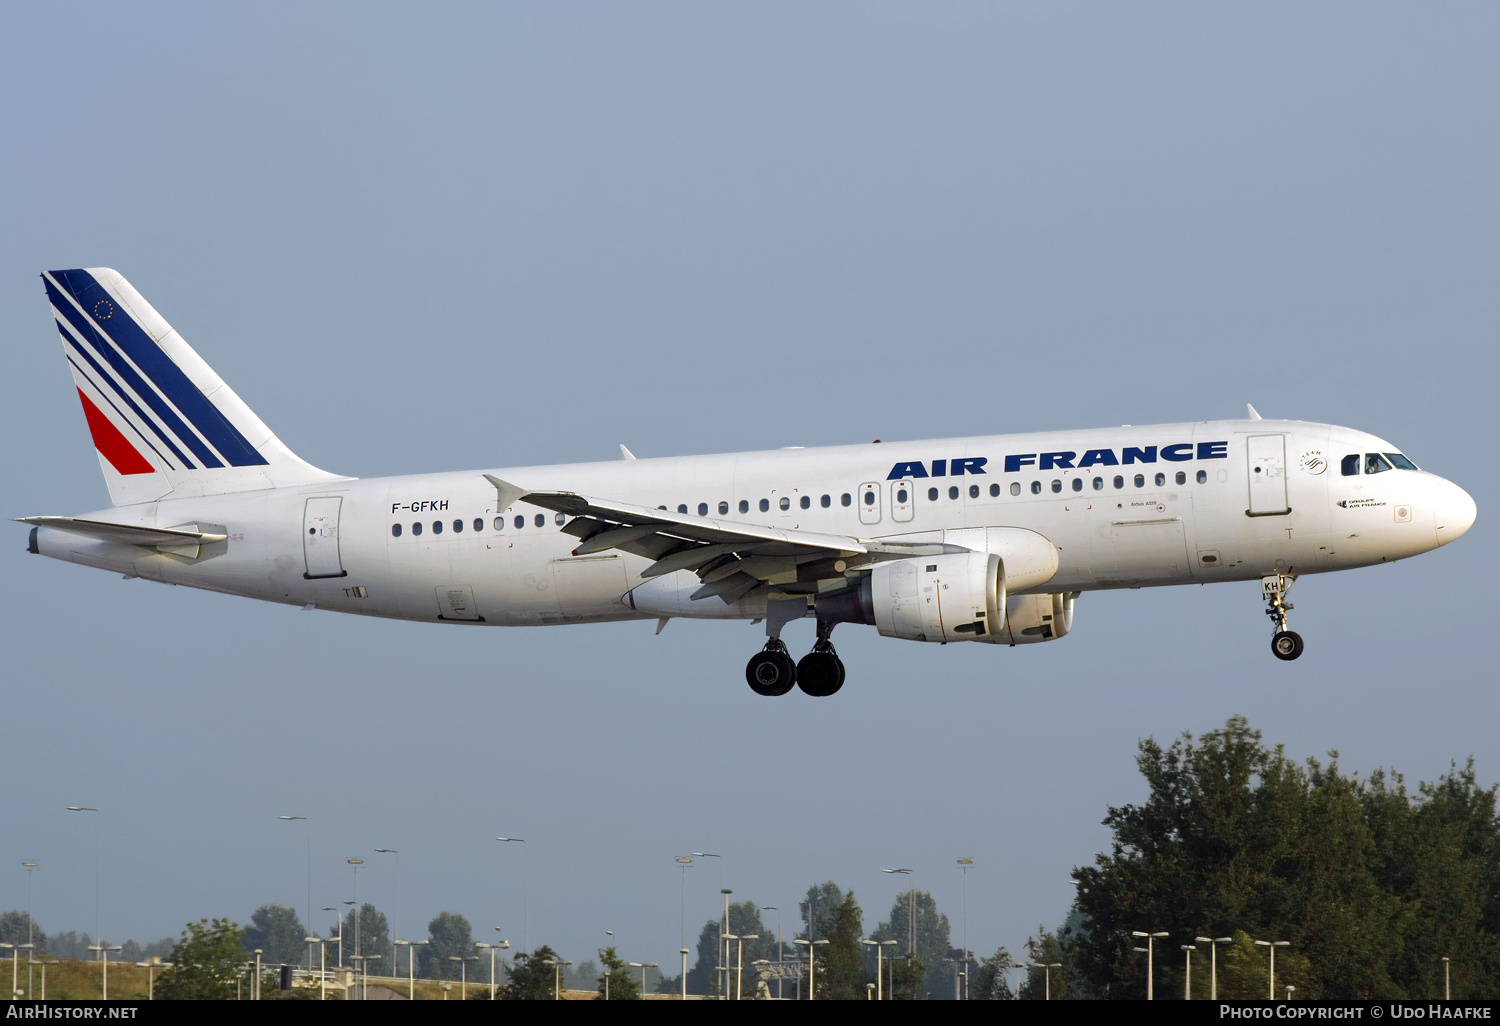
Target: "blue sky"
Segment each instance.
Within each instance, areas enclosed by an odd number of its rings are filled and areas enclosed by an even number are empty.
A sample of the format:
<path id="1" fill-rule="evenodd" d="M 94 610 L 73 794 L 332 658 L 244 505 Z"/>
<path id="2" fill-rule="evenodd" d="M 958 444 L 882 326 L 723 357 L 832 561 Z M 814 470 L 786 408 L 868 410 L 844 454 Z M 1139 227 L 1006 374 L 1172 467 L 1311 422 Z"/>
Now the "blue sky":
<path id="1" fill-rule="evenodd" d="M 1371 430 L 1476 497 L 1480 521 L 1457 545 L 1396 565 L 1303 580 L 1293 597 L 1308 652 L 1294 665 L 1273 660 L 1255 584 L 1083 595 L 1071 637 L 1031 648 L 914 645 L 846 626 L 835 636 L 851 678 L 836 700 L 756 699 L 741 676 L 760 629 L 727 623 L 476 630 L 358 620 L 167 588 L 26 556 L 21 524 L 0 557 L 7 673 L 0 908 L 25 905 L 24 859 L 40 859 L 32 906 L 45 930 L 94 930 L 96 824 L 64 805 L 101 807 L 104 936 L 169 936 L 188 920 L 307 900 L 305 834 L 278 814 L 310 817 L 315 907 L 353 897 L 346 857 L 369 859 L 358 886 L 410 936 L 445 909 L 520 941 L 522 855 L 491 838 L 527 836 L 530 938 L 581 960 L 615 932 L 626 959 L 677 963 L 680 853 L 723 852 L 688 876 L 687 930 L 715 915 L 719 888 L 783 909 L 824 878 L 854 889 L 874 925 L 900 887 L 879 868 L 904 864 L 960 925 L 959 855 L 976 859 L 966 884 L 969 946 L 986 953 L 1066 916 L 1070 869 L 1107 847 L 1106 807 L 1144 797 L 1132 760 L 1139 738 L 1213 729 L 1238 712 L 1299 759 L 1339 748 L 1344 767 L 1432 779 L 1472 753 L 1482 781 L 1500 779 L 1489 596 L 1496 567 L 1491 460 L 1497 312 L 1496 8 L 1483 4 L 782 4 L 82 5 L 0 9 L 0 126 L 6 145 L 0 287 L 8 516 L 86 512 L 108 502 L 36 274 L 47 267 L 112 266 L 124 273 L 295 451 L 318 466 L 360 476 L 613 458 L 621 441 L 641 456 L 1236 417 L 1250 401 L 1263 413 Z M 788 631 L 794 650 L 811 643 L 809 622 Z"/>

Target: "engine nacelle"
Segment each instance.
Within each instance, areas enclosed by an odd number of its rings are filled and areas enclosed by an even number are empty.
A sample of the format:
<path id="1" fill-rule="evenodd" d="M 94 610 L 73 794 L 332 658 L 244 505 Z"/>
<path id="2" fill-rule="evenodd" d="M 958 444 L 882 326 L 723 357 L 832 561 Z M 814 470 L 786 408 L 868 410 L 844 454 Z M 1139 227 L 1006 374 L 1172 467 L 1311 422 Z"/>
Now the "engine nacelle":
<path id="1" fill-rule="evenodd" d="M 991 643 L 1012 645 L 1033 643 L 1051 640 L 1064 636 L 1071 631 L 1075 593 L 1052 593 L 1008 597 L 1005 629 L 983 639 Z"/>
<path id="2" fill-rule="evenodd" d="M 919 641 L 938 642 L 986 640 L 999 629 L 1006 604 L 1005 578 L 1001 558 L 993 553 L 969 552 L 925 557 L 916 557 L 878 564 L 870 575 L 870 601 L 875 623 L 881 635 Z"/>

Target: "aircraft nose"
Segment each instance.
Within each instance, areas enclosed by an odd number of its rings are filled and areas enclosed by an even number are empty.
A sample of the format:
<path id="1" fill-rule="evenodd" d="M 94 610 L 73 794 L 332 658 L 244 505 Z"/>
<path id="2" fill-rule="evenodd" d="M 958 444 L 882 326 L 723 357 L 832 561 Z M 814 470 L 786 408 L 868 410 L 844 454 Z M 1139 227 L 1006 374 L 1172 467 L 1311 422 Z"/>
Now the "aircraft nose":
<path id="1" fill-rule="evenodd" d="M 1473 524 L 1477 515 L 1477 506 L 1473 498 L 1460 487 L 1444 480 L 1434 505 L 1437 540 L 1439 546 L 1446 544 L 1463 535 Z"/>

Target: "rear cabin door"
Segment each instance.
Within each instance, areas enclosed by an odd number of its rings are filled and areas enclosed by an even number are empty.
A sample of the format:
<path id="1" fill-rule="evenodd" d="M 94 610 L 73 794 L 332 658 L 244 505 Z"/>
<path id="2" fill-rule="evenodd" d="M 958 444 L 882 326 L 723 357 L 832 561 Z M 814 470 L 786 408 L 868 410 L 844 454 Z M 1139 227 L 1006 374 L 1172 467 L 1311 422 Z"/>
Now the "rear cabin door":
<path id="1" fill-rule="evenodd" d="M 305 502 L 303 534 L 306 579 L 333 578 L 347 576 L 341 564 L 339 530 L 342 497 L 312 497 Z"/>
<path id="2" fill-rule="evenodd" d="M 891 483 L 891 507 L 893 520 L 899 522 L 909 522 L 913 520 L 916 497 L 913 482 L 909 480 L 901 480 Z"/>
<path id="3" fill-rule="evenodd" d="M 1251 436 L 1247 437 L 1249 506 L 1246 512 L 1251 516 L 1268 516 L 1289 514 L 1285 466 L 1285 436 L 1280 434 Z"/>
<path id="4" fill-rule="evenodd" d="M 860 523 L 865 524 L 875 524 L 881 521 L 881 483 L 875 482 L 869 482 L 860 484 L 858 499 L 860 504 Z"/>

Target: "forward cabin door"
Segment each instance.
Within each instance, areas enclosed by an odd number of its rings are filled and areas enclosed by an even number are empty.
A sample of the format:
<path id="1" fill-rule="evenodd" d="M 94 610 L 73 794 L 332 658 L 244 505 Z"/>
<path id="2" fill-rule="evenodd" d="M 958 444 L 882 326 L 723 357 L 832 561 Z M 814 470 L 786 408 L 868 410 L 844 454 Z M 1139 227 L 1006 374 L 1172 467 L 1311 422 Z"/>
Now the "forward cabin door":
<path id="1" fill-rule="evenodd" d="M 313 497 L 306 501 L 302 536 L 303 540 L 306 571 L 304 575 L 305 579 L 333 578 L 346 576 L 346 571 L 342 568 L 339 541 L 339 528 L 342 497 Z"/>
<path id="2" fill-rule="evenodd" d="M 1246 513 L 1251 516 L 1272 516 L 1289 514 L 1285 464 L 1285 436 L 1280 434 L 1248 436 L 1247 441 L 1249 506 Z"/>

